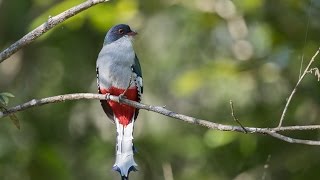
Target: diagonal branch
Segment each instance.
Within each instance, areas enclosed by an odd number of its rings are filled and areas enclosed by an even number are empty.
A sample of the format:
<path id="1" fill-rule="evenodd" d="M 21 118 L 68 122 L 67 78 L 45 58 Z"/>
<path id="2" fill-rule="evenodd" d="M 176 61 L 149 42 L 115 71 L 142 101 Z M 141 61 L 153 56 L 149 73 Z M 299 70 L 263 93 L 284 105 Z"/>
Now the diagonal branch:
<path id="1" fill-rule="evenodd" d="M 87 9 L 95 5 L 101 3 L 109 1 L 107 0 L 88 0 L 84 2 L 61 13 L 53 17 L 50 17 L 47 22 L 44 23 L 32 31 L 27 34 L 23 37 L 7 48 L 0 53 L 0 63 L 7 59 L 8 58 L 16 52 L 25 46 L 29 44 L 46 32 L 54 27 L 60 23 L 64 22 L 67 19 L 81 12 L 82 11 Z"/>
<path id="2" fill-rule="evenodd" d="M 177 113 L 160 106 L 147 105 L 116 96 L 108 94 L 104 95 L 100 94 L 84 93 L 76 93 L 74 94 L 70 94 L 54 96 L 40 99 L 35 99 L 8 109 L 4 112 L 0 112 L 0 118 L 5 117 L 13 113 L 31 108 L 32 107 L 46 105 L 44 104 L 63 102 L 69 100 L 91 99 L 106 100 L 110 100 L 122 103 L 136 108 L 154 112 L 170 117 L 192 124 L 199 125 L 210 129 L 224 131 L 231 131 L 245 133 L 244 129 L 240 126 L 225 125 L 216 123 L 209 121 L 196 118 L 182 114 Z M 320 141 L 307 140 L 301 139 L 297 139 L 282 135 L 278 132 L 291 131 L 320 130 L 320 125 L 311 125 L 309 126 L 291 126 L 276 128 L 270 128 L 248 127 L 244 127 L 248 133 L 263 134 L 269 135 L 273 137 L 287 142 L 292 143 L 311 145 L 320 145 Z"/>
<path id="3" fill-rule="evenodd" d="M 298 87 L 305 76 L 309 71 L 310 67 L 314 61 L 317 55 L 319 54 L 320 48 L 316 51 L 316 52 L 311 59 L 309 63 L 305 69 L 302 75 L 300 76 L 298 81 L 290 95 L 288 99 L 287 98 L 287 102 L 282 113 L 278 127 L 279 128 L 281 127 L 286 114 L 287 110 L 292 99 L 297 89 L 297 87 Z"/>

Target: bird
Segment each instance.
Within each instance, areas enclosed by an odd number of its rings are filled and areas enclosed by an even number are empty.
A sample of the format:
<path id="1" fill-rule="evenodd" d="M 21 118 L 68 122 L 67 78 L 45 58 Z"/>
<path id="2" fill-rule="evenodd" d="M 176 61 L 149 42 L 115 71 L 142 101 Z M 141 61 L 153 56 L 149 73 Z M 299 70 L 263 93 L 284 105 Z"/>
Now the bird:
<path id="1" fill-rule="evenodd" d="M 133 40 L 137 33 L 131 29 L 129 25 L 125 24 L 118 24 L 109 29 L 105 37 L 102 48 L 98 56 L 96 64 L 97 82 L 98 90 L 100 94 L 108 94 L 126 98 L 133 101 L 140 102 L 143 91 L 142 71 L 139 60 L 133 48 Z M 101 100 L 101 105 L 106 115 L 116 126 L 116 158 L 112 169 L 119 172 L 122 180 L 128 180 L 129 173 L 132 171 L 137 171 L 137 165 L 134 158 L 135 149 L 133 143 L 133 136 L 134 124 L 139 112 L 139 109 L 110 100 Z"/>

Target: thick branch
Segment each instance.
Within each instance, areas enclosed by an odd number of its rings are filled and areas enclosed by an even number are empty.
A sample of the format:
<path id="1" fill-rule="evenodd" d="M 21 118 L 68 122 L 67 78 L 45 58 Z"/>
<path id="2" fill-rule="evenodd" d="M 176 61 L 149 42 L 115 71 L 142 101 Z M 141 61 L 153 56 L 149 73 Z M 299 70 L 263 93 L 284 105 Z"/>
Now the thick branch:
<path id="1" fill-rule="evenodd" d="M 20 49 L 34 41 L 36 39 L 43 34 L 54 27 L 58 24 L 75 15 L 81 12 L 81 11 L 85 10 L 94 5 L 108 1 L 109 0 L 86 0 L 88 1 L 82 3 L 63 12 L 58 15 L 49 18 L 47 22 L 44 23 L 32 31 L 27 34 L 19 40 L 14 43 L 0 53 L 0 63 L 7 59 L 8 58 Z"/>
<path id="2" fill-rule="evenodd" d="M 166 116 L 181 120 L 188 123 L 195 124 L 206 127 L 210 129 L 218 130 L 223 131 L 234 131 L 238 132 L 245 133 L 244 128 L 245 128 L 248 134 L 249 133 L 266 134 L 276 138 L 290 143 L 294 143 L 312 145 L 320 145 L 320 141 L 316 141 L 299 139 L 292 138 L 278 133 L 278 132 L 283 131 L 291 131 L 314 130 L 320 130 L 320 125 L 302 126 L 291 126 L 276 128 L 266 128 L 250 127 L 246 127 L 227 125 L 220 124 L 205 120 L 199 119 L 185 115 L 173 112 L 163 107 L 143 104 L 123 98 L 119 98 L 118 96 L 108 95 L 95 94 L 87 93 L 77 93 L 75 94 L 71 94 L 61 95 L 39 99 L 38 100 L 34 99 L 30 101 L 20 105 L 10 108 L 3 112 L 0 112 L 0 118 L 8 116 L 10 114 L 28 109 L 32 107 L 39 106 L 51 103 L 55 103 L 62 102 L 69 100 L 91 99 L 106 100 L 110 100 L 122 103 L 137 108 L 155 112 Z"/>

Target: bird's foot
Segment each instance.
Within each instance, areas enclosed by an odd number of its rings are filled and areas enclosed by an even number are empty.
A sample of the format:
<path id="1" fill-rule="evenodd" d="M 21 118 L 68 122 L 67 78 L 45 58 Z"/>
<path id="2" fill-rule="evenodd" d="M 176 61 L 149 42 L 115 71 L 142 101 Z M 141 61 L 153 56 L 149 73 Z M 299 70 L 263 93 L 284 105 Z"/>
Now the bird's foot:
<path id="1" fill-rule="evenodd" d="M 133 83 L 132 78 L 132 74 L 131 74 L 128 86 L 119 96 L 119 99 L 127 99 L 127 96 L 126 98 L 125 94 L 128 90 L 132 84 Z"/>
<path id="2" fill-rule="evenodd" d="M 108 94 L 105 94 L 105 100 L 110 100 L 110 93 L 106 93 Z"/>

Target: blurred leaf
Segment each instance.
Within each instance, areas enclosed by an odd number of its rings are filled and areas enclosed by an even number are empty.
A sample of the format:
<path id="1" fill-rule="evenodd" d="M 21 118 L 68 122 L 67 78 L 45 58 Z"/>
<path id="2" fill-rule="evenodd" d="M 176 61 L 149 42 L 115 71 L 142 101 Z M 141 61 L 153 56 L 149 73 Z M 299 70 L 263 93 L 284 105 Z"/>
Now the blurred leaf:
<path id="1" fill-rule="evenodd" d="M 8 92 L 2 92 L 4 93 L 0 93 L 0 109 L 1 111 L 5 111 L 8 110 L 4 107 L 7 106 L 9 102 L 9 98 L 11 98 L 15 97 L 14 95 Z M 9 117 L 15 126 L 19 129 L 20 129 L 20 124 L 18 118 L 14 115 L 16 114 L 10 114 Z"/>
<path id="2" fill-rule="evenodd" d="M 16 128 L 20 130 L 20 123 L 18 118 L 17 118 L 15 114 L 10 114 L 9 117 L 13 123 L 16 127 Z"/>
<path id="3" fill-rule="evenodd" d="M 16 114 L 10 114 L 9 117 L 13 123 L 16 127 L 16 128 L 20 130 L 20 126 L 19 119 L 14 115 Z M 0 104 L 0 110 L 3 111 L 7 111 L 7 110 L 4 106 Z"/>
<path id="4" fill-rule="evenodd" d="M 84 25 L 86 18 L 91 20 L 92 24 L 95 28 L 104 32 L 106 31 L 106 27 L 110 26 L 115 23 L 120 22 L 124 22 L 133 17 L 137 14 L 138 5 L 137 5 L 136 1 L 126 0 L 122 0 L 120 1 L 116 1 L 112 7 L 110 3 L 106 4 L 100 4 L 82 12 L 68 19 L 64 22 L 56 26 L 59 27 L 63 26 L 72 29 L 79 29 Z M 81 1 L 77 0 L 67 0 L 59 3 L 55 5 L 46 11 L 41 15 L 32 21 L 28 29 L 30 31 L 38 26 L 43 23 L 49 20 L 50 17 L 57 15 L 62 12 L 68 9 L 81 3 Z M 54 31 L 49 31 L 39 38 L 41 39 L 45 38 Z"/>
<path id="5" fill-rule="evenodd" d="M 235 5 L 236 3 L 237 8 L 241 9 L 242 11 L 249 12 L 255 12 L 262 7 L 262 6 L 264 2 L 263 0 L 258 0 L 254 1 L 250 0 L 237 0 L 239 1 L 234 1 Z"/>
<path id="6" fill-rule="evenodd" d="M 178 77 L 179 78 L 175 81 L 172 82 L 174 82 L 171 87 L 173 88 L 173 92 L 179 92 L 178 96 L 187 96 L 195 92 L 199 87 L 200 89 L 202 85 L 205 81 L 205 79 L 203 77 L 203 72 L 196 70 L 192 70 L 194 71 L 189 71 L 185 73 Z"/>
<path id="7" fill-rule="evenodd" d="M 125 22 L 132 18 L 136 16 L 138 8 L 138 5 L 136 1 L 128 0 L 119 0 L 121 1 L 116 1 L 114 2 L 115 4 L 111 6 L 110 4 L 102 4 L 94 7 L 86 12 L 93 27 L 102 32 L 106 32 L 106 27 L 111 26 L 119 22 Z"/>
<path id="8" fill-rule="evenodd" d="M 8 92 L 2 92 L 4 93 L 0 93 L 0 96 L 4 96 L 11 97 L 11 98 L 16 97 L 14 95 Z"/>
<path id="9" fill-rule="evenodd" d="M 57 15 L 62 12 L 76 5 L 82 3 L 77 0 L 66 0 L 68 1 L 63 1 L 55 5 L 51 8 L 38 17 L 32 21 L 28 29 L 30 31 L 34 29 L 41 24 L 49 20 L 50 17 Z M 79 28 L 84 22 L 84 13 L 80 13 L 75 16 L 68 19 L 64 22 L 58 25 L 56 27 L 64 25 L 69 27 L 70 28 Z M 54 31 L 49 31 L 40 37 L 41 39 L 46 37 L 51 33 Z"/>
<path id="10" fill-rule="evenodd" d="M 2 92 L 4 93 L 0 93 L 0 104 L 4 105 L 2 106 L 7 106 L 9 102 L 9 98 L 13 98 L 14 96 L 14 95 L 8 92 Z"/>
<path id="11" fill-rule="evenodd" d="M 0 105 L 4 105 L 3 106 L 7 105 L 8 99 L 6 96 L 0 96 Z"/>
<path id="12" fill-rule="evenodd" d="M 237 70 L 234 62 L 231 61 L 227 59 L 223 59 L 223 60 L 206 64 L 202 67 L 186 71 L 186 72 L 182 73 L 175 79 L 174 80 L 171 86 L 174 93 L 175 92 L 179 92 L 178 96 L 188 96 L 207 85 L 209 80 L 210 81 L 215 80 L 218 78 L 222 79 L 223 78 L 225 82 L 225 80 L 235 78 L 237 74 Z"/>
<path id="13" fill-rule="evenodd" d="M 45 0 L 47 1 L 39 0 L 33 0 L 33 1 L 35 5 L 35 6 L 44 7 L 52 3 L 54 1 L 52 0 Z"/>
<path id="14" fill-rule="evenodd" d="M 204 138 L 205 143 L 210 147 L 215 148 L 222 146 L 223 146 L 230 143 L 234 141 L 237 137 L 235 134 L 236 133 L 229 132 L 225 132 L 210 130 L 208 130 L 205 135 Z"/>
<path id="15" fill-rule="evenodd" d="M 240 152 L 245 156 L 249 156 L 254 153 L 254 152 L 257 148 L 257 138 L 254 136 L 248 135 L 244 135 L 246 136 L 240 136 L 239 140 Z"/>

